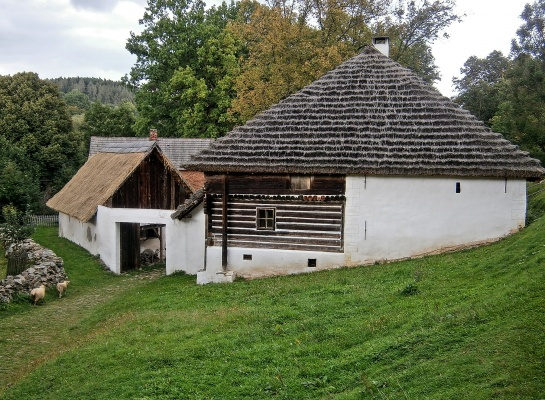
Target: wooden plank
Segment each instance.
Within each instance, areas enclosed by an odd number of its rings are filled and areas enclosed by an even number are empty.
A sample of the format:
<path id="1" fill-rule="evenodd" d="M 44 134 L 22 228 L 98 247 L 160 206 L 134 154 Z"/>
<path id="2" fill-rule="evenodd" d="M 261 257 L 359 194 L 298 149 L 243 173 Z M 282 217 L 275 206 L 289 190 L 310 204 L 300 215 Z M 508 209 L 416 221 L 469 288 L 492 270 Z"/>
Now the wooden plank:
<path id="1" fill-rule="evenodd" d="M 285 237 L 306 237 L 311 239 L 314 238 L 328 238 L 341 239 L 341 232 L 330 232 L 308 231 L 283 231 L 261 230 L 251 229 L 237 228 L 229 227 L 228 232 L 229 235 L 234 234 L 241 234 L 249 236 L 264 237 L 272 236 Z M 222 234 L 222 226 L 215 226 L 210 232 L 218 235 Z"/>

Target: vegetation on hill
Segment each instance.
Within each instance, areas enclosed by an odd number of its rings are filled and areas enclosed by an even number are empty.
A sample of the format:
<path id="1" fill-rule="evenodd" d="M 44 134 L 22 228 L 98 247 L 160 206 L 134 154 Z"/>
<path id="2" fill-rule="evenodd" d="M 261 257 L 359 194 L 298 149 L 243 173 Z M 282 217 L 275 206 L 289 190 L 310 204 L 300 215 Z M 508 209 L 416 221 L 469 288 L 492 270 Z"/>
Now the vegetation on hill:
<path id="1" fill-rule="evenodd" d="M 152 270 L 117 276 L 104 272 L 96 260 L 76 245 L 57 237 L 54 229 L 38 229 L 34 238 L 64 258 L 66 270 L 72 282 L 67 296 L 59 299 L 49 290 L 44 306 L 34 307 L 22 302 L 0 313 L 0 356 L 0 398 L 85 399 L 107 398 L 124 399 L 318 399 L 539 399 L 545 392 L 545 332 L 541 326 L 545 304 L 545 219 L 541 218 L 545 197 L 544 184 L 530 187 L 532 208 L 536 211 L 536 219 L 528 228 L 497 243 L 469 250 L 401 262 L 226 284 L 196 286 L 195 277 L 178 274 L 156 278 Z"/>
<path id="2" fill-rule="evenodd" d="M 88 102 L 98 102 L 105 105 L 116 106 L 124 102 L 134 102 L 134 93 L 128 85 L 120 81 L 115 81 L 98 78 L 82 77 L 61 77 L 47 80 L 58 86 L 61 93 L 69 98 L 71 94 L 77 93 L 81 93 L 87 96 Z M 81 104 L 85 110 L 85 101 Z"/>

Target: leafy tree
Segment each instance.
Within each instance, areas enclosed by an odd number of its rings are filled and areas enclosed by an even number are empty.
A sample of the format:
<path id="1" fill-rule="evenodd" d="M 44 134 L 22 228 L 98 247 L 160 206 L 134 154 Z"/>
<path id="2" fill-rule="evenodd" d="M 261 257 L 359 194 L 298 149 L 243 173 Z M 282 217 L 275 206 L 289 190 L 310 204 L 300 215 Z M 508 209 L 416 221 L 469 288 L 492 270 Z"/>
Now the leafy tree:
<path id="1" fill-rule="evenodd" d="M 238 74 L 238 45 L 231 35 L 224 31 L 227 22 L 235 18 L 238 7 L 233 3 L 205 9 L 205 3 L 201 0 L 149 0 L 144 16 L 139 23 L 145 27 L 140 34 L 131 34 L 126 46 L 127 50 L 138 57 L 136 63 L 131 70 L 129 82 L 138 88 L 136 96 L 138 115 L 136 126 L 138 134 L 145 135 L 151 127 L 157 128 L 162 136 L 219 136 L 230 130 L 235 122 L 227 112 L 234 94 L 232 77 Z"/>
<path id="2" fill-rule="evenodd" d="M 459 104 L 472 113 L 487 125 L 496 112 L 501 101 L 501 84 L 505 76 L 506 72 L 512 65 L 511 61 L 507 58 L 499 51 L 494 51 L 483 59 L 473 56 L 468 59 L 460 70 L 462 77 L 453 79 L 453 83 L 458 95 L 454 100 Z"/>
<path id="3" fill-rule="evenodd" d="M 82 92 L 76 89 L 74 89 L 64 95 L 63 97 L 67 105 L 68 105 L 70 114 L 73 115 L 83 114 L 84 112 L 90 108 L 91 103 L 88 96 Z"/>
<path id="4" fill-rule="evenodd" d="M 503 133 L 506 137 L 519 145 L 533 156 L 541 160 L 545 165 L 545 63 L 528 55 L 521 55 L 516 59 L 513 67 L 507 72 L 506 77 L 501 87 L 501 102 L 495 115 L 491 120 L 493 130 Z"/>
<path id="5" fill-rule="evenodd" d="M 32 172 L 40 185 L 40 189 L 46 198 L 51 192 L 59 189 L 70 178 L 81 163 L 82 147 L 82 141 L 80 136 L 72 130 L 71 121 L 66 104 L 62 98 L 56 85 L 40 79 L 36 73 L 20 73 L 12 76 L 0 76 L 0 136 L 19 151 L 26 164 L 17 163 L 19 170 Z M 27 169 L 27 164 L 32 167 Z"/>
<path id="6" fill-rule="evenodd" d="M 321 32 L 297 21 L 297 15 L 289 11 L 253 3 L 245 2 L 241 12 L 249 15 L 246 19 L 230 24 L 228 30 L 238 37 L 245 45 L 249 55 L 242 67 L 242 71 L 235 81 L 237 96 L 233 102 L 230 112 L 245 121 L 316 79 L 339 64 L 352 53 L 345 44 L 339 43 L 325 46 L 321 44 Z"/>
<path id="7" fill-rule="evenodd" d="M 461 21 L 462 16 L 454 12 L 455 0 L 425 0 L 417 2 L 413 0 L 399 0 L 395 1 L 381 0 L 340 2 L 335 0 L 298 0 L 299 22 L 303 19 L 308 25 L 317 27 L 321 34 L 323 45 L 332 45 L 341 42 L 350 46 L 354 55 L 369 44 L 373 35 L 386 35 L 390 37 L 391 46 L 390 57 L 405 66 L 410 68 L 427 82 L 432 83 L 440 77 L 431 52 L 431 46 L 440 36 L 449 37 L 445 30 L 453 23 Z M 278 0 L 275 5 L 281 4 Z"/>
<path id="8" fill-rule="evenodd" d="M 512 53 L 515 58 L 502 83 L 501 101 L 496 114 L 492 120 L 492 128 L 504 134 L 532 155 L 545 163 L 545 40 L 544 32 L 545 20 L 545 0 L 538 0 L 531 5 L 527 3 L 521 15 L 523 23 L 517 32 L 517 38 L 512 41 Z"/>
<path id="9" fill-rule="evenodd" d="M 29 215 L 28 211 L 24 213 L 17 210 L 17 208 L 11 205 L 4 205 L 2 209 L 3 222 L 0 226 L 0 240 L 7 251 L 6 253 L 8 262 L 7 267 L 7 275 L 17 275 L 26 269 L 28 261 L 28 256 L 22 246 L 23 241 L 31 236 L 34 230 L 32 226 L 29 225 L 28 220 Z"/>
<path id="10" fill-rule="evenodd" d="M 134 126 L 136 118 L 136 110 L 134 105 L 129 102 L 122 103 L 118 106 L 114 107 L 97 102 L 91 104 L 91 108 L 84 114 L 84 120 L 80 128 L 84 135 L 87 143 L 91 136 L 117 137 L 130 136 L 135 136 Z"/>
<path id="11" fill-rule="evenodd" d="M 512 52 L 515 57 L 526 54 L 545 62 L 545 0 L 538 0 L 531 4 L 526 4 L 520 17 L 524 22 L 522 26 L 517 30 L 517 38 L 513 39 L 512 44 Z"/>

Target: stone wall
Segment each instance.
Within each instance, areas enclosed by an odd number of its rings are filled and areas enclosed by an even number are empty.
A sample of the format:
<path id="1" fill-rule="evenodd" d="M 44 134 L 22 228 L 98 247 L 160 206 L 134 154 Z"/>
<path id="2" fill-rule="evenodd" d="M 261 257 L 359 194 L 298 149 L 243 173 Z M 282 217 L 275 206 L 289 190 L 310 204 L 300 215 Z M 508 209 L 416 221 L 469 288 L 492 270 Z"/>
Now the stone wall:
<path id="1" fill-rule="evenodd" d="M 21 274 L 14 276 L 9 275 L 4 279 L 0 281 L 0 303 L 9 303 L 15 295 L 20 293 L 29 294 L 32 289 L 43 284 L 48 288 L 55 287 L 57 283 L 68 279 L 63 266 L 63 260 L 52 251 L 44 248 L 30 239 L 24 241 L 23 247 L 27 252 L 29 260 L 29 268 L 23 271 Z"/>

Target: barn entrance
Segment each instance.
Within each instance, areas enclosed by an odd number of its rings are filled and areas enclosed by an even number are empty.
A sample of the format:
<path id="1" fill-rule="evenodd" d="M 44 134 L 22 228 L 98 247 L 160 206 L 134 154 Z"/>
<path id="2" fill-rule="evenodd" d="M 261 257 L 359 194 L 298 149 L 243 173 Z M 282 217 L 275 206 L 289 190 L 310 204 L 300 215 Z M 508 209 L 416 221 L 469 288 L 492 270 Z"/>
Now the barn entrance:
<path id="1" fill-rule="evenodd" d="M 124 222 L 119 224 L 120 228 L 120 272 L 125 272 L 161 262 L 165 262 L 165 245 L 164 236 L 165 224 L 151 224 L 129 223 Z"/>

